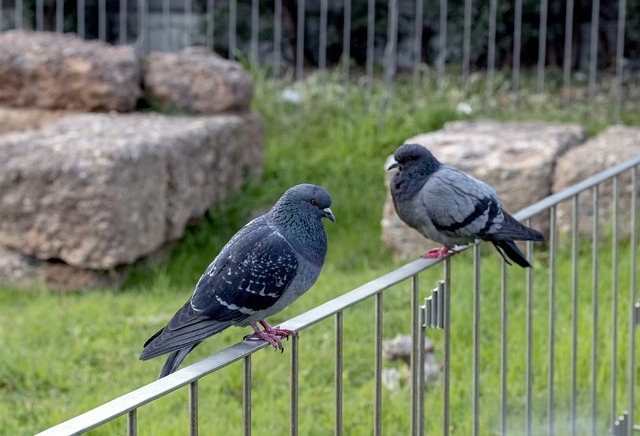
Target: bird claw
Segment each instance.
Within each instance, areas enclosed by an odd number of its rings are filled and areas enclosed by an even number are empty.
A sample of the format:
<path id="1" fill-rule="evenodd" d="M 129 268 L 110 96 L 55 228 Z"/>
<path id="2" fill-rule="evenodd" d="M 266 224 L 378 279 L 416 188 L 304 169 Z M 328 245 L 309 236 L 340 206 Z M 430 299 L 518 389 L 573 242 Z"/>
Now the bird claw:
<path id="1" fill-rule="evenodd" d="M 420 258 L 429 259 L 441 259 L 450 255 L 455 254 L 459 252 L 454 249 L 450 247 L 444 246 L 439 248 L 434 248 L 424 253 Z"/>
<path id="2" fill-rule="evenodd" d="M 267 342 L 274 347 L 274 351 L 280 350 L 281 352 L 285 352 L 280 338 L 285 338 L 288 340 L 288 336 L 297 336 L 297 332 L 287 329 L 282 329 L 278 326 L 272 327 L 265 321 L 263 320 L 259 322 L 265 328 L 262 331 L 254 322 L 250 326 L 254 329 L 254 333 L 244 337 L 244 340 L 262 340 Z"/>

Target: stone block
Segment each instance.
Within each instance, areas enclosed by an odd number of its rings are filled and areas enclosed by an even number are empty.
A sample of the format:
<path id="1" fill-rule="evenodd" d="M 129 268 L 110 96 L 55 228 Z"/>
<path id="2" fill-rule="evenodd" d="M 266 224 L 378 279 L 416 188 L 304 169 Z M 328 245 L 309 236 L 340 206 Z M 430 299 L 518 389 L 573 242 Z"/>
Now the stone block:
<path id="1" fill-rule="evenodd" d="M 639 155 L 640 155 L 640 128 L 616 125 L 608 128 L 578 147 L 573 148 L 558 159 L 553 186 L 553 192 L 559 192 L 598 173 Z M 640 196 L 639 192 L 632 193 L 631 170 L 627 172 L 619 178 L 619 233 L 621 237 L 629 234 L 631 229 L 630 220 L 631 200 L 633 195 Z M 580 193 L 579 200 L 579 230 L 581 234 L 592 234 L 594 213 L 592 191 Z M 613 180 L 603 183 L 599 189 L 599 214 L 601 226 L 611 228 L 611 224 L 613 201 Z M 557 209 L 558 224 L 561 230 L 567 232 L 571 231 L 573 220 L 573 201 L 568 201 L 560 204 Z"/>
<path id="2" fill-rule="evenodd" d="M 8 134 L 0 137 L 0 245 L 41 260 L 60 260 L 76 268 L 107 270 L 129 263 L 153 252 L 167 242 L 181 237 L 188 222 L 203 215 L 205 211 L 230 192 L 237 191 L 248 177 L 259 177 L 262 171 L 264 128 L 262 118 L 253 112 L 210 117 L 171 117 L 154 114 L 88 114 L 69 117 L 48 124 L 39 130 Z"/>
<path id="3" fill-rule="evenodd" d="M 149 98 L 163 110 L 182 110 L 193 113 L 210 114 L 249 109 L 253 88 L 252 80 L 239 63 L 227 60 L 204 47 L 189 47 L 178 52 L 166 53 L 150 53 L 143 78 L 145 91 Z"/>
<path id="4" fill-rule="evenodd" d="M 132 46 L 114 46 L 98 41 L 87 41 L 70 34 L 60 34 L 49 32 L 6 31 L 0 34 L 0 104 L 19 107 L 34 107 L 48 109 L 62 109 L 88 111 L 116 111 L 125 112 L 135 109 L 137 100 L 141 94 L 139 60 Z"/>

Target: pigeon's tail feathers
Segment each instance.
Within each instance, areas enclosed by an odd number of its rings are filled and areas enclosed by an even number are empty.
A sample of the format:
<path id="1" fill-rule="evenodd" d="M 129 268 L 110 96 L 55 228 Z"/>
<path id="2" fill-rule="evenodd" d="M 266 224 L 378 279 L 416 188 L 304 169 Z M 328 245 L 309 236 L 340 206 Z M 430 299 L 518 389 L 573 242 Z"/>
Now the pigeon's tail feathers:
<path id="1" fill-rule="evenodd" d="M 140 356 L 140 360 L 147 360 L 161 355 L 179 350 L 184 349 L 222 331 L 232 325 L 235 321 L 218 321 L 214 319 L 206 317 L 202 317 L 194 310 L 189 300 L 184 305 L 174 316 L 170 321 L 167 326 L 160 330 L 147 340 Z"/>
<path id="2" fill-rule="evenodd" d="M 167 326 L 151 338 L 146 344 L 140 356 L 140 360 L 146 360 L 171 352 L 184 349 L 189 346 L 200 343 L 203 340 L 222 331 L 232 324 L 229 322 L 221 322 L 213 320 L 204 320 L 198 323 L 186 326 L 177 330 L 170 330 Z"/>
<path id="3" fill-rule="evenodd" d="M 182 349 L 177 350 L 170 353 L 158 377 L 158 379 L 162 378 L 176 371 L 179 366 L 186 357 L 200 342 L 193 344 L 188 346 Z"/>
<path id="4" fill-rule="evenodd" d="M 527 260 L 517 246 L 513 241 L 504 241 L 491 241 L 494 245 L 505 261 L 509 264 L 511 263 L 507 259 L 507 257 L 514 262 L 520 266 L 524 268 L 530 268 L 531 264 Z"/>
<path id="5" fill-rule="evenodd" d="M 498 232 L 488 235 L 488 238 L 482 238 L 492 241 L 511 241 L 515 240 L 524 241 L 544 241 L 545 239 L 544 235 L 540 232 L 532 228 L 525 226 L 508 213 L 503 211 L 504 219 L 502 226 Z"/>

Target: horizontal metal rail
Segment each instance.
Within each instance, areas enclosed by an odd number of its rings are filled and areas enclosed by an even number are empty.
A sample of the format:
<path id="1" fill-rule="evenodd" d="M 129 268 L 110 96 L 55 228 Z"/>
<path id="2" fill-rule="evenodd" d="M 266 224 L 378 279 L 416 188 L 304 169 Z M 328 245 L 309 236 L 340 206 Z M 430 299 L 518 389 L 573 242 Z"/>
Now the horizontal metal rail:
<path id="1" fill-rule="evenodd" d="M 205 376 L 244 358 L 269 345 L 262 341 L 243 341 L 176 372 L 115 399 L 38 434 L 43 435 L 76 434 L 95 428 L 187 385 Z M 298 331 L 305 329 L 346 309 L 441 262 L 440 260 L 419 259 L 367 283 L 345 294 L 312 309 L 281 324 L 282 328 Z"/>

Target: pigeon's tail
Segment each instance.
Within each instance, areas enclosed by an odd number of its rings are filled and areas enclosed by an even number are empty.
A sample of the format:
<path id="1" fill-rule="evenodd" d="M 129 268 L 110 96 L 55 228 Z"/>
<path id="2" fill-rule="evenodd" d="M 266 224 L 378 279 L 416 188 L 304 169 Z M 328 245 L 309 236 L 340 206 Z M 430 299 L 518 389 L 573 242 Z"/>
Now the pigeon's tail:
<path id="1" fill-rule="evenodd" d="M 158 377 L 158 379 L 162 378 L 176 371 L 179 366 L 186 357 L 200 342 L 198 342 L 187 347 L 170 353 Z"/>
<path id="2" fill-rule="evenodd" d="M 524 268 L 532 267 L 517 246 L 513 241 L 491 241 L 494 245 L 505 261 L 509 264 L 511 263 L 507 259 L 507 257 L 514 262 L 520 266 Z"/>
<path id="3" fill-rule="evenodd" d="M 535 229 L 525 226 L 514 218 L 509 214 L 503 211 L 504 220 L 502 226 L 498 232 L 490 234 L 487 239 L 491 241 L 511 241 L 515 240 L 524 241 L 539 241 L 541 242 L 545 240 L 544 235 Z"/>

